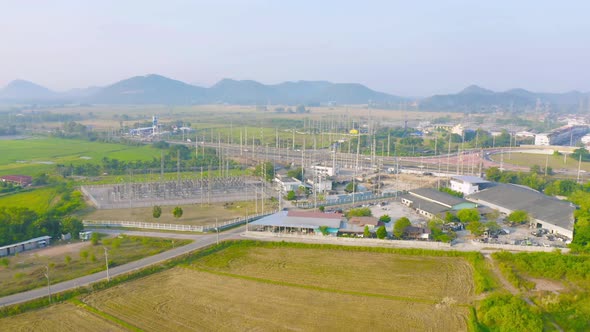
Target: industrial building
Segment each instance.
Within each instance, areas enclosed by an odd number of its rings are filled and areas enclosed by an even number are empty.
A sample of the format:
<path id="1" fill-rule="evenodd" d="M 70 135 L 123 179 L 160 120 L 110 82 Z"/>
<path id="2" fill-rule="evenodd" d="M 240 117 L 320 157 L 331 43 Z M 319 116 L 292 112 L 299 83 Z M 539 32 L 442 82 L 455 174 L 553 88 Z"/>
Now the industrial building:
<path id="1" fill-rule="evenodd" d="M 249 230 L 258 231 L 264 231 L 276 233 L 309 234 L 318 234 L 320 227 L 327 227 L 327 231 L 332 234 L 337 234 L 341 226 L 343 219 L 343 215 L 338 213 L 306 212 L 308 211 L 282 211 L 257 220 L 248 225 Z"/>
<path id="2" fill-rule="evenodd" d="M 579 138 L 588 133 L 589 127 L 584 125 L 568 125 L 556 129 L 548 133 L 540 133 L 535 136 L 535 145 L 543 146 L 556 145 L 573 145 Z"/>
<path id="3" fill-rule="evenodd" d="M 0 257 L 12 255 L 25 251 L 44 247 L 50 244 L 51 236 L 43 236 L 41 237 L 35 238 L 25 241 L 21 242 L 0 247 Z"/>
<path id="4" fill-rule="evenodd" d="M 469 176 L 463 175 L 461 176 L 452 176 L 450 180 L 450 189 L 461 193 L 465 195 L 469 195 L 479 191 L 487 186 L 490 182 L 479 177 L 475 176 Z"/>
<path id="5" fill-rule="evenodd" d="M 437 217 L 442 218 L 444 213 L 448 212 L 471 208 L 476 208 L 477 204 L 470 202 L 466 200 L 434 189 L 426 188 L 419 188 L 408 192 L 408 193 L 401 196 L 401 203 L 416 210 L 416 212 L 430 219 Z"/>
<path id="6" fill-rule="evenodd" d="M 475 203 L 484 205 L 497 210 L 505 214 L 509 214 L 517 210 L 523 210 L 527 212 L 531 218 L 530 223 L 531 227 L 536 228 L 543 228 L 548 230 L 552 233 L 561 234 L 573 240 L 574 221 L 574 212 L 576 208 L 573 204 L 543 194 L 530 188 L 518 185 L 494 183 L 488 187 L 466 197 L 469 200 Z"/>

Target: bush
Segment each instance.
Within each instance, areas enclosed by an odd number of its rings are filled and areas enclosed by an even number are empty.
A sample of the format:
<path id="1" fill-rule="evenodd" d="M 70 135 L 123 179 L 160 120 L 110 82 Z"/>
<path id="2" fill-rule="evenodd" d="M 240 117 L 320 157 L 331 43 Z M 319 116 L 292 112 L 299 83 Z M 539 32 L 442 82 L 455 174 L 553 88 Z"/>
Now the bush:
<path id="1" fill-rule="evenodd" d="M 152 214 L 154 218 L 159 218 L 161 215 L 162 214 L 162 210 L 160 206 L 156 205 L 157 206 L 154 206 L 152 210 Z"/>
<path id="2" fill-rule="evenodd" d="M 393 233 L 395 237 L 400 239 L 402 238 L 407 227 L 411 226 L 411 224 L 410 220 L 406 217 L 401 217 L 396 221 L 393 229 Z"/>
<path id="3" fill-rule="evenodd" d="M 376 232 L 377 238 L 382 239 L 388 238 L 387 237 L 387 232 L 385 226 L 380 226 L 377 230 Z"/>
<path id="4" fill-rule="evenodd" d="M 379 221 L 385 223 L 389 223 L 391 221 L 391 217 L 388 215 L 382 215 L 379 219 Z"/>
<path id="5" fill-rule="evenodd" d="M 179 218 L 182 217 L 183 213 L 183 209 L 180 207 L 178 206 L 174 208 L 172 213 L 175 218 Z"/>
<path id="6" fill-rule="evenodd" d="M 99 233 L 93 232 L 91 236 L 91 241 L 92 245 L 98 245 L 100 240 L 100 236 Z"/>
<path id="7" fill-rule="evenodd" d="M 522 299 L 512 295 L 492 295 L 482 301 L 477 315 L 480 322 L 492 331 L 543 331 L 543 323 L 542 316 Z"/>
<path id="8" fill-rule="evenodd" d="M 365 207 L 361 208 L 358 208 L 349 210 L 346 214 L 346 216 L 347 218 L 354 217 L 371 216 L 372 214 L 371 210 L 369 208 Z"/>

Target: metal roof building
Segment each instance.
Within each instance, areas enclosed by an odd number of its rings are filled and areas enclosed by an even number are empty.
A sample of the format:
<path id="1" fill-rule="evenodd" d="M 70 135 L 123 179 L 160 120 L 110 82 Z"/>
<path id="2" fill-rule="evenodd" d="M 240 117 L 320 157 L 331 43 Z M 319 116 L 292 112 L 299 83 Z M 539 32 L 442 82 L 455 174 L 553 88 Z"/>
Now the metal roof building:
<path id="1" fill-rule="evenodd" d="M 576 208 L 573 204 L 543 194 L 537 191 L 527 187 L 510 184 L 503 184 L 497 183 L 492 186 L 467 197 L 470 201 L 483 204 L 507 214 L 517 210 L 523 210 L 528 212 L 532 219 L 531 222 L 533 226 L 538 228 L 542 227 L 554 232 L 573 238 L 574 218 L 574 212 Z"/>
<path id="2" fill-rule="evenodd" d="M 340 227 L 343 218 L 342 214 L 334 213 L 308 212 L 300 211 L 282 211 L 257 220 L 249 224 L 249 229 L 254 230 L 262 230 L 276 232 L 306 233 L 313 232 L 317 232 L 321 226 L 327 227 L 331 233 L 336 233 Z"/>
<path id="3" fill-rule="evenodd" d="M 37 249 L 35 248 L 43 247 L 49 244 L 51 237 L 49 236 L 41 236 L 43 237 L 34 238 L 29 240 L 0 247 L 0 257 L 7 256 L 22 252 L 26 250 Z"/>

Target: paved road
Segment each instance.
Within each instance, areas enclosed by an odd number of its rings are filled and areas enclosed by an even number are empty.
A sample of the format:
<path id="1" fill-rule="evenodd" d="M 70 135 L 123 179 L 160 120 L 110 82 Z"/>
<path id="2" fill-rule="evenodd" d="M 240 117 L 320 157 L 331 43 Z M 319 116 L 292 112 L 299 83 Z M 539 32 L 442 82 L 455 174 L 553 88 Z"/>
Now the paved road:
<path id="1" fill-rule="evenodd" d="M 153 256 L 148 257 L 132 262 L 109 269 L 109 273 L 111 277 L 131 272 L 199 249 L 215 243 L 217 239 L 217 234 L 205 235 L 199 235 L 153 232 L 131 231 L 119 230 L 101 230 L 100 232 L 112 234 L 124 233 L 128 235 L 158 237 L 175 239 L 190 239 L 194 241 L 187 245 L 169 250 Z M 94 274 L 51 285 L 51 293 L 58 293 L 97 282 L 106 278 L 106 271 L 102 271 Z M 0 298 L 0 307 L 24 302 L 43 297 L 48 295 L 48 291 L 46 287 L 36 289 Z M 245 227 L 238 227 L 219 234 L 220 241 L 232 238 L 238 238 L 240 233 L 244 231 Z"/>

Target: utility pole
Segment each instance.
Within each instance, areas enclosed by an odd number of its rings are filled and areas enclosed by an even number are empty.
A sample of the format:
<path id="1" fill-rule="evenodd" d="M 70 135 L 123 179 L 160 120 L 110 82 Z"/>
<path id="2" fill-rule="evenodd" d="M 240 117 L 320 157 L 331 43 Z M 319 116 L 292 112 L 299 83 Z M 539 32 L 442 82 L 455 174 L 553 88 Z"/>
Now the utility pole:
<path id="1" fill-rule="evenodd" d="M 218 222 L 218 218 L 216 218 L 216 243 L 219 244 L 219 231 Z"/>
<path id="2" fill-rule="evenodd" d="M 50 279 L 49 270 L 49 266 L 46 265 L 45 267 L 46 269 L 46 273 L 44 274 L 47 279 L 48 295 L 50 305 L 52 302 L 51 296 Z"/>
<path id="3" fill-rule="evenodd" d="M 107 281 L 110 282 L 109 268 L 108 259 L 108 249 L 105 247 L 103 247 L 105 252 L 105 261 L 106 267 Z"/>

